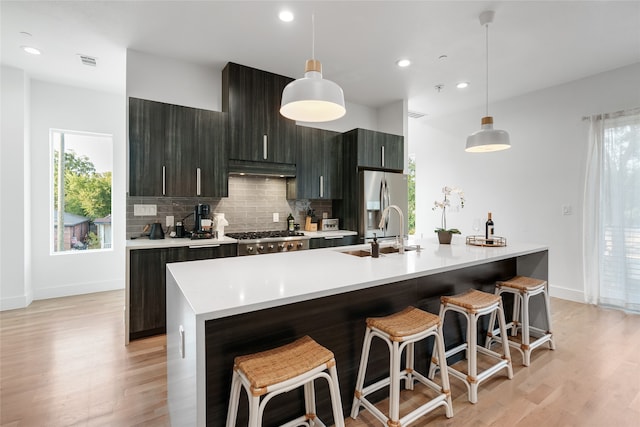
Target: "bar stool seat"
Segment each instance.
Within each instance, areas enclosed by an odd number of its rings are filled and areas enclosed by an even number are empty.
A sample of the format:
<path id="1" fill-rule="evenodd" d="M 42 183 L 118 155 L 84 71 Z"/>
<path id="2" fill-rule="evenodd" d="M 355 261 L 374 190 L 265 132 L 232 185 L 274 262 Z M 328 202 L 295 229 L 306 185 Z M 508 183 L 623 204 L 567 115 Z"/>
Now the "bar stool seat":
<path id="1" fill-rule="evenodd" d="M 503 369 L 507 369 L 508 378 L 512 380 L 513 372 L 508 343 L 503 345 L 503 353 L 501 354 L 477 345 L 477 323 L 480 317 L 490 313 L 497 314 L 500 327 L 503 335 L 507 332 L 501 298 L 496 295 L 472 289 L 462 294 L 441 297 L 440 318 L 444 325 L 446 312 L 451 311 L 463 314 L 467 320 L 466 342 L 445 352 L 445 357 L 436 357 L 434 353 L 428 377 L 432 378 L 437 369 L 443 370 L 440 361 L 444 360 L 444 365 L 449 373 L 464 382 L 468 390 L 468 400 L 472 403 L 477 403 L 477 393 L 479 384 L 492 375 Z M 447 364 L 446 359 L 463 351 L 466 353 L 467 365 L 467 373 L 460 371 Z M 478 352 L 499 360 L 494 364 L 478 374 L 477 360 Z"/>
<path id="2" fill-rule="evenodd" d="M 453 417 L 453 411 L 449 386 L 448 374 L 446 370 L 442 372 L 441 377 L 442 387 L 438 384 L 416 371 L 414 367 L 414 344 L 431 336 L 435 336 L 434 347 L 444 358 L 444 347 L 439 317 L 435 315 L 413 307 L 408 307 L 402 311 L 385 317 L 368 318 L 360 364 L 356 383 L 355 396 L 352 407 L 351 417 L 356 419 L 361 406 L 369 410 L 380 422 L 391 427 L 405 426 L 415 421 L 421 416 L 443 405 L 447 418 Z M 388 345 L 390 353 L 390 375 L 364 388 L 364 384 L 371 343 L 374 336 L 383 340 Z M 416 381 L 421 383 L 437 392 L 437 396 L 426 402 L 401 418 L 399 413 L 400 399 L 400 380 L 405 380 L 405 389 L 412 390 Z M 389 401 L 389 411 L 386 416 L 367 399 L 368 395 L 386 386 L 390 386 Z M 401 370 L 401 360 L 402 352 L 406 349 L 405 369 Z"/>
<path id="3" fill-rule="evenodd" d="M 510 293 L 514 295 L 514 301 L 512 321 L 507 324 L 506 328 L 511 330 L 512 337 L 516 337 L 519 328 L 521 332 L 521 338 L 519 342 L 507 338 L 509 345 L 517 349 L 523 356 L 523 365 L 530 366 L 531 351 L 547 343 L 551 351 L 555 349 L 551 323 L 550 304 L 546 281 L 524 276 L 516 276 L 509 280 L 496 282 L 495 294 L 500 296 L 504 293 Z M 530 325 L 530 297 L 542 294 L 545 307 L 545 315 L 548 327 L 544 330 Z M 489 325 L 485 347 L 490 348 L 492 341 L 502 342 L 499 329 L 495 329 L 495 316 L 492 315 Z M 530 342 L 533 335 L 534 341 Z"/>
<path id="4" fill-rule="evenodd" d="M 242 386 L 246 390 L 249 401 L 249 427 L 257 427 L 262 425 L 262 417 L 266 406 L 270 399 L 279 394 L 304 386 L 305 407 L 306 413 L 287 423 L 283 426 L 325 426 L 316 415 L 314 381 L 317 377 L 327 379 L 331 396 L 335 426 L 344 427 L 344 421 L 335 361 L 333 353 L 308 336 L 304 336 L 296 341 L 280 347 L 258 353 L 235 357 L 229 407 L 226 426 L 234 427 L 236 422 L 240 393 Z"/>

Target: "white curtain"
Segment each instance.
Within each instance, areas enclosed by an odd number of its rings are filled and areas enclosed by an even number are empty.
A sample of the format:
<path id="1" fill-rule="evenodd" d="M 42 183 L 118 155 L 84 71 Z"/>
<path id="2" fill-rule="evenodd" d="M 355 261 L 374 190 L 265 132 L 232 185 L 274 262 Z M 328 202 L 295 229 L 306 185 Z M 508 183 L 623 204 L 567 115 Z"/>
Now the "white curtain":
<path id="1" fill-rule="evenodd" d="M 589 144 L 584 195 L 583 243 L 585 294 L 588 303 L 619 307 L 631 311 L 640 311 L 640 108 L 627 111 L 590 117 Z"/>

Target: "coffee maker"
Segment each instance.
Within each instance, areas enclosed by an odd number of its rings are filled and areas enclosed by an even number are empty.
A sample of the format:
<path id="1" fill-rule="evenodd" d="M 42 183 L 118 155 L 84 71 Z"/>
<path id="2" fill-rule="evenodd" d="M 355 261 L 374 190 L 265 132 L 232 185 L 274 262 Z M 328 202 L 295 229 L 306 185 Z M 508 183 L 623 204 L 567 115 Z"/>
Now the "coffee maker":
<path id="1" fill-rule="evenodd" d="M 206 204 L 199 204 L 195 206 L 194 211 L 195 224 L 193 233 L 203 233 L 202 222 L 203 219 L 209 219 L 210 213 L 210 205 Z"/>

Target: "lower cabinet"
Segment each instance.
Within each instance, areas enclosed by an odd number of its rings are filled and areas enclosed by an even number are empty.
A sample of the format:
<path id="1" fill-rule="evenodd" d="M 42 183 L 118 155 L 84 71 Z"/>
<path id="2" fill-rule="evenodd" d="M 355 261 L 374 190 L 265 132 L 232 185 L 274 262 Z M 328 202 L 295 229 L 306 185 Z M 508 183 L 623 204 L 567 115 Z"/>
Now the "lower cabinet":
<path id="1" fill-rule="evenodd" d="M 339 237 L 333 238 L 329 237 L 311 238 L 309 242 L 309 248 L 312 249 L 345 246 L 358 244 L 358 235 L 350 235 L 348 236 Z"/>
<path id="2" fill-rule="evenodd" d="M 217 246 L 206 246 L 194 248 L 184 247 L 179 247 L 152 249 L 138 249 L 130 251 L 129 267 L 129 339 L 133 340 L 166 332 L 166 264 L 169 263 L 237 256 L 237 244 L 225 244 Z"/>

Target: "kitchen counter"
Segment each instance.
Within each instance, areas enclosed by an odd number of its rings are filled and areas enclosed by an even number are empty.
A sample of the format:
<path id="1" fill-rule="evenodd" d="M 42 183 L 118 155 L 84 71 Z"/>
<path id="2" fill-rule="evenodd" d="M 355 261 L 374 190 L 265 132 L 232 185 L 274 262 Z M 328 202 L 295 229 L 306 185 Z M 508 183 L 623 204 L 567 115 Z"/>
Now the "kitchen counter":
<path id="1" fill-rule="evenodd" d="M 283 344 L 308 333 L 336 354 L 344 406 L 348 414 L 358 364 L 366 316 L 390 314 L 412 304 L 434 313 L 438 312 L 440 295 L 453 294 L 471 288 L 492 292 L 496 280 L 504 280 L 518 274 L 548 279 L 548 247 L 541 245 L 518 243 L 503 247 L 476 247 L 463 244 L 440 245 L 434 239 L 412 242 L 420 244 L 422 250 L 382 255 L 377 259 L 346 254 L 350 250 L 369 249 L 364 245 L 275 254 L 261 257 L 245 257 L 189 262 L 167 265 L 167 353 L 169 406 L 172 420 L 180 420 L 178 425 L 219 425 L 223 420 L 228 397 L 233 357 Z M 325 414 L 329 397 L 318 393 L 318 413 Z M 295 402 L 277 402 L 273 407 L 291 411 Z M 276 424 L 279 410 L 275 410 L 271 421 Z M 418 361 L 428 363 L 423 353 Z M 384 368 L 386 362 L 378 360 L 380 367 Z"/>
<path id="2" fill-rule="evenodd" d="M 370 245 L 363 245 L 273 254 L 268 256 L 231 258 L 173 264 L 168 267 L 169 272 L 196 316 L 203 321 L 336 294 L 447 271 L 527 254 L 548 249 L 541 245 L 514 244 L 504 247 L 479 247 L 462 244 L 440 245 L 436 242 L 420 241 L 421 251 L 408 251 L 403 254 L 382 254 L 380 258 L 362 257 L 342 253 L 349 250 L 368 249 Z"/>
<path id="3" fill-rule="evenodd" d="M 196 246 L 204 246 L 216 244 L 229 244 L 236 243 L 237 240 L 224 236 L 222 240 L 214 239 L 200 239 L 192 240 L 188 238 L 173 238 L 165 236 L 165 239 L 160 239 L 152 240 L 146 237 L 142 237 L 130 240 L 126 240 L 126 250 L 137 249 L 166 248 L 171 247 Z"/>

